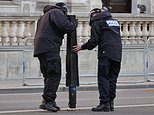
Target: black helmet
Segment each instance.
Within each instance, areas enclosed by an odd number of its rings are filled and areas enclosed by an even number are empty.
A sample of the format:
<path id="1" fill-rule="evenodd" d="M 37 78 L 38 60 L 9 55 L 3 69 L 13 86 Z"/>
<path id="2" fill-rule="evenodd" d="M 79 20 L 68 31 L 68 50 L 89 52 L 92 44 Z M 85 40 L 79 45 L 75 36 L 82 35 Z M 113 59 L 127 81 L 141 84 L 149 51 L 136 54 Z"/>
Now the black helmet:
<path id="1" fill-rule="evenodd" d="M 57 2 L 59 3 L 56 3 L 56 6 L 60 7 L 64 13 L 66 15 L 68 12 L 68 7 L 65 3 L 61 2 Z"/>
<path id="2" fill-rule="evenodd" d="M 101 13 L 101 9 L 97 8 L 92 9 L 90 12 L 90 14 L 91 18 L 94 14 L 98 13 Z"/>
<path id="3" fill-rule="evenodd" d="M 90 13 L 90 20 L 89 25 L 91 26 L 92 23 L 95 16 L 99 13 L 101 13 L 101 9 L 97 8 L 95 8 L 91 10 Z"/>

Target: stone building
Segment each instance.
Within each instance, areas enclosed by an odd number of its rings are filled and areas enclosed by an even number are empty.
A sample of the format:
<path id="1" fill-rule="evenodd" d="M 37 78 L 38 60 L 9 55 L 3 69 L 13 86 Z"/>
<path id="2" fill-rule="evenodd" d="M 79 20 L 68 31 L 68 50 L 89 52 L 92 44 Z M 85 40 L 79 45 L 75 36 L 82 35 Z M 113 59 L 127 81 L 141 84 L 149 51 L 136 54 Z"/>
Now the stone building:
<path id="1" fill-rule="evenodd" d="M 37 19 L 42 15 L 42 9 L 45 5 L 50 4 L 54 4 L 60 1 L 66 2 L 71 8 L 71 13 L 77 15 L 79 21 L 77 31 L 78 43 L 84 43 L 88 39 L 90 35 L 89 18 L 89 11 L 93 8 L 102 6 L 102 1 L 104 5 L 110 7 L 113 17 L 119 20 L 121 25 L 121 32 L 123 47 L 123 56 L 122 67 L 121 71 L 120 76 L 137 76 L 144 77 L 146 80 L 151 78 L 154 73 L 154 59 L 153 61 L 154 53 L 154 0 L 4 0 L 0 0 L 0 66 L 0 80 L 9 79 L 22 79 L 23 77 L 30 78 L 41 78 L 38 61 L 37 59 L 33 58 L 33 42 Z M 79 68 L 80 76 L 96 76 L 97 70 L 97 48 L 92 51 L 81 51 L 79 54 Z M 62 63 L 63 76 L 65 76 L 65 71 L 66 39 L 64 39 L 63 45 L 61 49 Z"/>

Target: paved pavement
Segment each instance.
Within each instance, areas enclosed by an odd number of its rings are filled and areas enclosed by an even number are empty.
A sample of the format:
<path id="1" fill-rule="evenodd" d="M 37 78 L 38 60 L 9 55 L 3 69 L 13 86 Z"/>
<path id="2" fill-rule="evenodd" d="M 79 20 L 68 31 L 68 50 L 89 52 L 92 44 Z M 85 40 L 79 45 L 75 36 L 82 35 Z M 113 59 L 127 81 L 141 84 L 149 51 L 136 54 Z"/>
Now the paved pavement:
<path id="1" fill-rule="evenodd" d="M 70 110 L 68 107 L 68 92 L 58 92 L 56 101 L 59 106 L 60 106 L 61 109 L 62 110 L 56 113 L 49 112 L 38 109 L 38 107 L 42 99 L 41 97 L 42 93 L 20 93 L 4 94 L 0 94 L 0 115 L 50 115 L 54 114 L 59 115 L 106 115 L 154 115 L 154 88 L 141 88 L 143 89 L 137 88 L 139 89 L 118 89 L 117 92 L 117 96 L 115 100 L 115 111 L 113 112 L 92 112 L 90 109 L 98 104 L 98 91 L 78 91 L 77 94 L 77 108 L 74 110 Z"/>
<path id="2" fill-rule="evenodd" d="M 43 88 L 43 79 L 25 79 L 24 84 L 22 80 L 0 80 L 0 115 L 2 114 L 13 115 L 41 115 L 56 114 L 54 113 L 43 111 L 38 109 L 38 106 L 41 100 L 41 96 Z M 154 99 L 153 95 L 154 91 L 154 83 L 152 79 L 152 78 L 148 81 L 150 82 L 145 82 L 144 77 L 119 77 L 117 86 L 118 86 L 117 90 L 118 96 L 116 106 L 116 110 L 115 112 L 103 113 L 105 115 L 153 115 L 154 113 L 154 108 L 153 110 L 154 104 Z M 76 111 L 68 111 L 67 105 L 68 97 L 68 89 L 65 85 L 65 79 L 62 79 L 61 82 L 58 93 L 59 93 L 59 99 L 58 104 L 67 104 L 65 105 L 61 105 L 62 109 L 57 115 L 98 115 L 103 114 L 98 112 L 96 113 L 91 112 L 91 107 L 96 105 L 98 104 L 98 100 L 97 81 L 96 77 L 80 77 L 80 85 L 78 88 L 78 97 L 80 97 L 78 101 L 79 106 Z"/>
<path id="3" fill-rule="evenodd" d="M 3 93 L 28 93 L 32 92 L 33 93 L 37 93 L 42 92 L 43 88 L 43 79 L 25 79 L 23 83 L 23 80 L 0 80 L 0 94 Z M 135 77 L 129 76 L 131 77 L 120 77 L 118 78 L 117 89 L 126 89 L 143 88 L 154 88 L 154 82 L 152 76 L 148 82 L 144 80 L 144 77 L 137 76 Z M 80 77 L 80 86 L 78 88 L 79 91 L 93 91 L 97 90 L 97 78 L 95 77 Z M 68 91 L 68 89 L 65 85 L 65 80 L 66 79 L 62 78 L 58 92 L 59 91 Z"/>

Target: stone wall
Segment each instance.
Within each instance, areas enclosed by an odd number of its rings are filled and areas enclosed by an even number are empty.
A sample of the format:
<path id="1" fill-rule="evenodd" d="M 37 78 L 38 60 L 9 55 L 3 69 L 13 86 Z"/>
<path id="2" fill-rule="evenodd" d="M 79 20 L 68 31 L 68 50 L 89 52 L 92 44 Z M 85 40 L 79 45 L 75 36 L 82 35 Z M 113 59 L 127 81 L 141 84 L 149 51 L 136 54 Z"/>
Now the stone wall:
<path id="1" fill-rule="evenodd" d="M 42 11 L 40 8 L 47 4 L 53 4 L 59 0 L 42 0 L 13 0 L 12 2 L 0 3 L 0 61 L 0 80 L 9 79 L 22 79 L 24 76 L 28 78 L 41 78 L 40 70 L 39 65 L 37 58 L 33 58 L 33 38 L 35 31 L 36 27 L 36 23 L 39 16 L 42 15 Z M 122 76 L 137 75 L 143 76 L 145 74 L 147 65 L 146 64 L 148 59 L 148 65 L 149 63 L 148 69 L 149 73 L 153 73 L 154 69 L 154 59 L 153 61 L 154 53 L 154 40 L 151 40 L 149 44 L 149 51 L 145 53 L 144 40 L 146 39 L 138 40 L 127 40 L 130 38 L 143 38 L 149 36 L 153 36 L 154 26 L 154 16 L 149 13 L 150 12 L 154 13 L 153 0 L 137 0 L 133 0 L 132 7 L 132 14 L 114 14 L 112 15 L 120 21 L 122 27 L 121 32 L 124 39 L 123 42 L 124 46 L 128 46 L 129 47 L 124 47 L 123 52 L 123 56 L 122 67 L 120 75 Z M 81 43 L 85 42 L 90 36 L 90 29 L 88 23 L 88 17 L 90 9 L 94 7 L 100 7 L 100 4 L 94 0 L 73 0 L 72 7 L 72 13 L 77 15 L 79 22 L 77 30 L 78 35 L 78 42 Z M 95 49 L 91 51 L 81 51 L 79 54 L 79 70 L 80 76 L 97 76 L 97 49 Z M 66 69 L 66 38 L 61 50 L 62 64 L 62 74 L 64 78 Z M 151 7 L 152 8 L 148 7 L 147 14 L 139 14 L 136 7 L 138 3 L 144 4 L 149 7 L 151 2 Z M 24 45 L 22 38 L 25 37 L 33 37 Z M 70 2 L 70 0 L 61 0 L 59 1 Z"/>
<path id="2" fill-rule="evenodd" d="M 9 48 L 9 50 L 4 49 L 6 50 L 0 51 L 0 61 L 1 59 L 0 63 L 1 67 L 0 68 L 0 80 L 9 79 L 22 79 L 24 75 L 27 77 L 33 78 L 38 77 L 40 76 L 39 71 L 39 67 L 38 60 L 33 58 L 33 53 L 31 52 L 25 52 L 24 54 L 23 50 L 18 50 L 20 49 L 12 50 L 12 52 Z"/>
<path id="3" fill-rule="evenodd" d="M 102 7 L 102 3 L 101 0 L 91 0 L 90 7 L 90 9 L 97 8 L 101 8 Z"/>
<path id="4" fill-rule="evenodd" d="M 154 13 L 154 0 L 151 0 L 151 9 L 153 15 Z"/>
<path id="5" fill-rule="evenodd" d="M 1 17 L 0 22 L 0 61 L 1 66 L 0 71 L 0 79 L 22 79 L 24 75 L 27 78 L 41 78 L 39 67 L 38 59 L 33 57 L 33 50 L 34 32 L 36 25 L 36 21 L 38 17 L 6 17 Z M 154 16 L 133 17 L 130 15 L 113 14 L 113 16 L 120 21 L 121 27 L 121 31 L 123 47 L 123 55 L 122 66 L 120 76 L 143 76 L 145 73 L 145 69 L 149 69 L 148 70 L 150 74 L 154 72 L 154 65 L 153 67 L 154 62 L 153 58 L 154 54 L 154 38 L 153 40 L 154 32 L 153 34 L 154 28 Z M 89 52 L 87 50 L 79 52 L 79 70 L 80 76 L 97 76 L 97 48 Z M 89 39 L 90 35 L 90 28 L 88 24 L 88 20 L 79 17 L 79 22 L 77 30 L 78 43 L 85 43 Z M 66 39 L 64 39 L 63 44 L 61 49 L 62 65 L 62 75 L 64 79 L 66 71 Z M 149 35 L 151 40 L 148 42 L 149 49 L 146 49 L 145 44 Z M 148 61 L 148 68 L 146 64 Z M 24 36 L 25 40 L 22 39 Z"/>
<path id="6" fill-rule="evenodd" d="M 67 0 L 13 0 L 11 1 L 0 1 L 0 16 L 34 16 L 38 16 L 42 15 L 42 10 L 45 5 L 50 4 L 54 5 L 57 1 L 58 2 L 62 1 L 68 3 L 68 4 L 71 5 L 72 10 L 71 8 L 72 13 L 83 17 L 88 16 L 89 12 L 92 8 L 99 7 L 100 9 L 101 5 L 101 0 Z M 153 2 L 154 2 L 153 0 L 132 0 L 132 14 L 136 15 L 140 15 L 139 10 L 137 7 L 138 4 L 147 6 L 146 7 L 146 14 L 154 14 Z"/>
<path id="7" fill-rule="evenodd" d="M 20 15 L 25 16 L 38 16 L 42 15 L 42 9 L 43 9 L 45 5 L 52 4 L 50 5 L 55 5 L 55 3 L 60 2 L 65 2 L 70 6 L 71 10 L 72 13 L 77 15 L 81 15 L 83 16 L 88 13 L 89 13 L 90 9 L 90 1 L 88 0 L 72 0 L 74 1 L 70 0 L 13 0 L 11 1 L 0 1 L 0 16 L 22 16 Z"/>

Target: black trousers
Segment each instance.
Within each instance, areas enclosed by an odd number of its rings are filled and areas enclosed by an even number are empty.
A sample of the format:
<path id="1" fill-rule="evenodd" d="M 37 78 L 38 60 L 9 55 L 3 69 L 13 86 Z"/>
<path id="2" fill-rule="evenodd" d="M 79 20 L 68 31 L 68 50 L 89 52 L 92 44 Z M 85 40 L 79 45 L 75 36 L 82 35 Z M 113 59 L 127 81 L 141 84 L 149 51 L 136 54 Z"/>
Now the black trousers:
<path id="1" fill-rule="evenodd" d="M 57 97 L 56 93 L 60 82 L 61 76 L 61 59 L 59 55 L 59 52 L 49 52 L 41 54 L 38 57 L 40 64 L 41 73 L 43 74 L 44 80 L 44 89 L 42 97 L 43 96 L 44 101 L 48 102 L 55 101 L 56 97 Z"/>
<path id="2" fill-rule="evenodd" d="M 113 101 L 116 96 L 116 87 L 117 79 L 119 74 L 121 63 L 119 62 L 117 62 L 105 56 L 104 56 L 98 59 L 98 83 L 99 95 L 100 103 L 107 103 L 111 101 Z"/>

